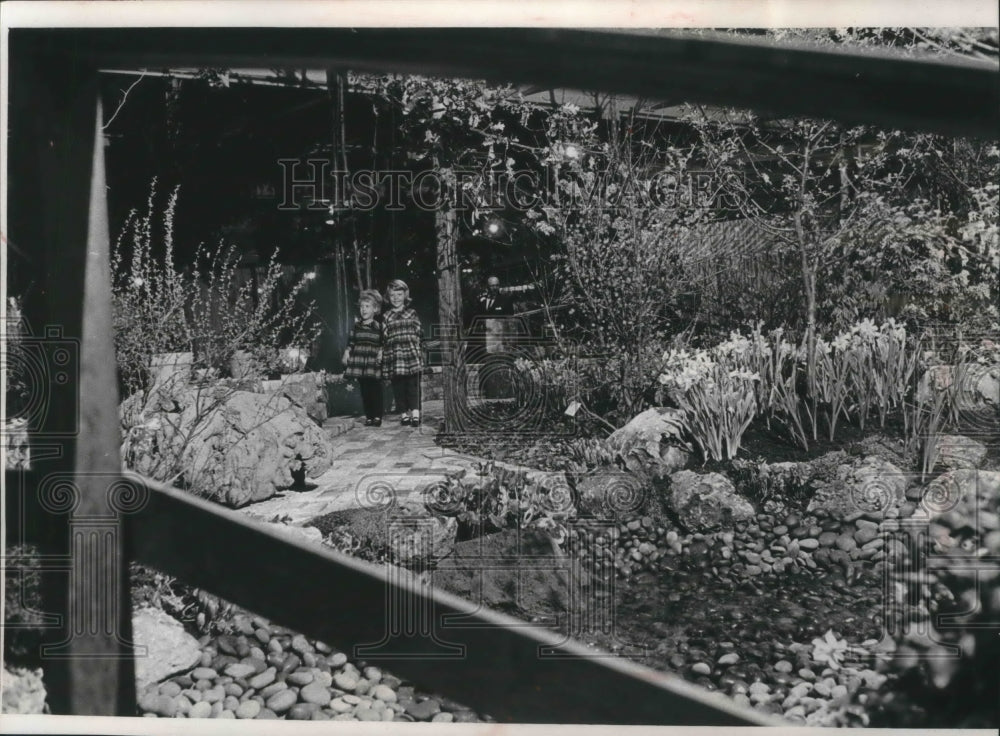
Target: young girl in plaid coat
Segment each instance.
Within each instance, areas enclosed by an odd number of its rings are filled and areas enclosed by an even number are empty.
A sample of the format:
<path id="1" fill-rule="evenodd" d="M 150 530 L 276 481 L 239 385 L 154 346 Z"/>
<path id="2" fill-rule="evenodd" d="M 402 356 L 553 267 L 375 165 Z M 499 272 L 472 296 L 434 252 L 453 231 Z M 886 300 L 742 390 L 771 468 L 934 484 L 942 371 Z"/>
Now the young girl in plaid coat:
<path id="1" fill-rule="evenodd" d="M 355 323 L 342 359 L 346 367 L 344 376 L 357 379 L 361 395 L 366 418 L 365 426 L 380 426 L 382 422 L 383 407 L 381 377 L 382 339 L 382 326 L 376 316 L 382 304 L 382 297 L 376 290 L 364 290 L 359 297 L 359 305 L 360 316 Z"/>
<path id="2" fill-rule="evenodd" d="M 420 382 L 423 365 L 421 344 L 422 328 L 418 315 L 409 305 L 411 301 L 407 284 L 397 279 L 388 284 L 386 296 L 391 308 L 383 315 L 383 341 L 382 364 L 383 377 L 391 380 L 396 407 L 401 413 L 401 425 L 415 427 L 420 425 Z"/>

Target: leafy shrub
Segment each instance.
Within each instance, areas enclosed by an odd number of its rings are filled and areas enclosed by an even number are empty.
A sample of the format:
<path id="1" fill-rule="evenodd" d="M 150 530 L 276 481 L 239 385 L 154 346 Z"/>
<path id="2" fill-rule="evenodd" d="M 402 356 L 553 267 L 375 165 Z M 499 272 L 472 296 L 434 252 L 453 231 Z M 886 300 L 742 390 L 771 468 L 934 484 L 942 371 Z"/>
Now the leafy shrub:
<path id="1" fill-rule="evenodd" d="M 216 376 L 225 375 L 236 352 L 243 351 L 256 373 L 268 372 L 281 363 L 280 349 L 290 344 L 312 344 L 319 332 L 311 304 L 300 305 L 298 298 L 308 281 L 303 278 L 287 290 L 282 269 L 275 252 L 259 280 L 244 275 L 237 248 L 219 243 L 214 248 L 198 247 L 192 264 L 180 270 L 174 260 L 173 222 L 179 191 L 174 189 L 164 209 L 161 223 L 156 222 L 155 179 L 143 215 L 132 211 L 116 242 L 111 257 L 116 357 L 121 381 L 128 393 L 149 389 L 152 356 L 164 353 L 194 353 L 195 364 Z"/>

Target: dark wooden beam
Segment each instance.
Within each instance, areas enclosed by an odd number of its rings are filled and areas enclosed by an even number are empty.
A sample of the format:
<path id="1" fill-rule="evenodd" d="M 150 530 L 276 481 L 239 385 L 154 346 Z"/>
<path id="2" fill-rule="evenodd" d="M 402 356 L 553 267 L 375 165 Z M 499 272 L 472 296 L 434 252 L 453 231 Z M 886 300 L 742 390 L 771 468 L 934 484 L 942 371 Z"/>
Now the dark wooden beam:
<path id="1" fill-rule="evenodd" d="M 424 587 L 403 576 L 315 545 L 282 538 L 241 514 L 150 481 L 148 502 L 129 521 L 138 561 L 200 587 L 289 628 L 378 665 L 395 674 L 505 722 L 536 723 L 699 725 L 777 725 L 776 720 L 737 705 L 721 694 L 707 692 L 670 673 L 658 672 L 614 656 L 602 655 L 560 635 L 492 611 L 442 591 Z M 445 616 L 462 616 L 461 625 L 446 623 Z"/>
<path id="2" fill-rule="evenodd" d="M 952 135 L 994 137 L 1000 126 L 1000 74 L 996 63 L 957 59 L 903 57 L 897 54 L 854 49 L 828 49 L 725 37 L 691 36 L 678 32 L 638 32 L 529 28 L 363 29 L 325 28 L 216 28 L 138 29 L 13 29 L 34 43 L 72 50 L 76 56 L 103 67 L 252 66 L 265 62 L 279 66 L 326 68 L 331 65 L 358 70 L 405 72 L 479 78 L 552 87 L 616 92 L 646 97 L 749 108 L 774 114 L 835 118 L 846 122 L 935 131 Z"/>

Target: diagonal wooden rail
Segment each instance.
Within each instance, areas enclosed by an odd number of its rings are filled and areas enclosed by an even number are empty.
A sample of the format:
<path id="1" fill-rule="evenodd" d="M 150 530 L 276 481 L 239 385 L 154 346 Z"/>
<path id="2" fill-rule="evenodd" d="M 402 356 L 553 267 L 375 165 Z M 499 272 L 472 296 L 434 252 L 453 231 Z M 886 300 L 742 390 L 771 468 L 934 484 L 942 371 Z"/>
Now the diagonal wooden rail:
<path id="1" fill-rule="evenodd" d="M 722 695 L 701 690 L 680 678 L 591 650 L 556 633 L 480 607 L 444 591 L 423 587 L 412 579 L 317 546 L 286 539 L 241 515 L 180 491 L 147 481 L 148 499 L 128 521 L 128 530 L 135 559 L 242 605 L 296 631 L 304 632 L 352 654 L 357 646 L 370 652 L 369 660 L 401 676 L 503 721 L 525 723 L 603 723 L 701 725 L 776 725 L 760 713 L 738 706 Z M 463 616 L 463 624 L 448 626 L 448 617 Z M 400 625 L 408 616 L 412 626 Z"/>
<path id="2" fill-rule="evenodd" d="M 662 34 L 520 29 L 198 29 L 12 29 L 8 38 L 10 93 L 7 221 L 10 238 L 30 248 L 37 287 L 26 298 L 29 323 L 54 328 L 43 347 L 53 366 L 67 348 L 80 351 L 77 380 L 53 380 L 31 429 L 32 446 L 56 447 L 55 459 L 33 468 L 27 485 L 39 489 L 26 516 L 27 530 L 70 561 L 70 582 L 48 583 L 47 610 L 61 612 L 65 620 L 48 641 L 47 684 L 54 713 L 108 715 L 134 713 L 134 673 L 130 657 L 127 564 L 134 557 L 341 648 L 376 644 L 392 654 L 386 665 L 407 677 L 505 720 L 708 725 L 764 724 L 764 716 L 698 690 L 673 677 L 615 659 L 587 657 L 540 658 L 539 644 L 573 655 L 587 654 L 578 645 L 441 593 L 415 590 L 354 560 L 272 536 L 245 520 L 167 487 L 121 484 L 109 292 L 107 207 L 98 83 L 101 67 L 264 65 L 370 69 L 501 79 L 739 106 L 964 135 L 994 136 L 1000 122 L 997 65 L 908 59 Z M 483 627 L 445 627 L 435 645 L 459 657 L 437 659 L 421 649 L 428 641 L 385 625 L 404 602 L 434 621 L 447 613 L 467 615 Z M 71 489 L 46 500 L 42 490 Z"/>

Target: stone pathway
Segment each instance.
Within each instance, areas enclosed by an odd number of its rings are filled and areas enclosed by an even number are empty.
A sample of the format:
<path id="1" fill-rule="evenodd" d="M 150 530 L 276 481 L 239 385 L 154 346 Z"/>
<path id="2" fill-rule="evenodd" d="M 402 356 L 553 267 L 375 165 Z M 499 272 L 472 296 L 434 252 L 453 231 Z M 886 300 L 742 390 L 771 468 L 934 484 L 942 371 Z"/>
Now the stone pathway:
<path id="1" fill-rule="evenodd" d="M 471 470 L 480 459 L 448 450 L 435 444 L 434 439 L 442 427 L 443 401 L 424 401 L 422 423 L 418 428 L 400 426 L 398 415 L 388 415 L 380 428 L 363 427 L 363 420 L 333 416 L 323 425 L 334 437 L 334 465 L 320 477 L 308 480 L 309 490 L 286 490 L 267 500 L 240 509 L 249 516 L 268 522 L 277 518 L 291 524 L 302 525 L 314 518 L 336 511 L 381 505 L 393 494 L 400 498 L 444 479 L 448 473 L 460 469 Z"/>

